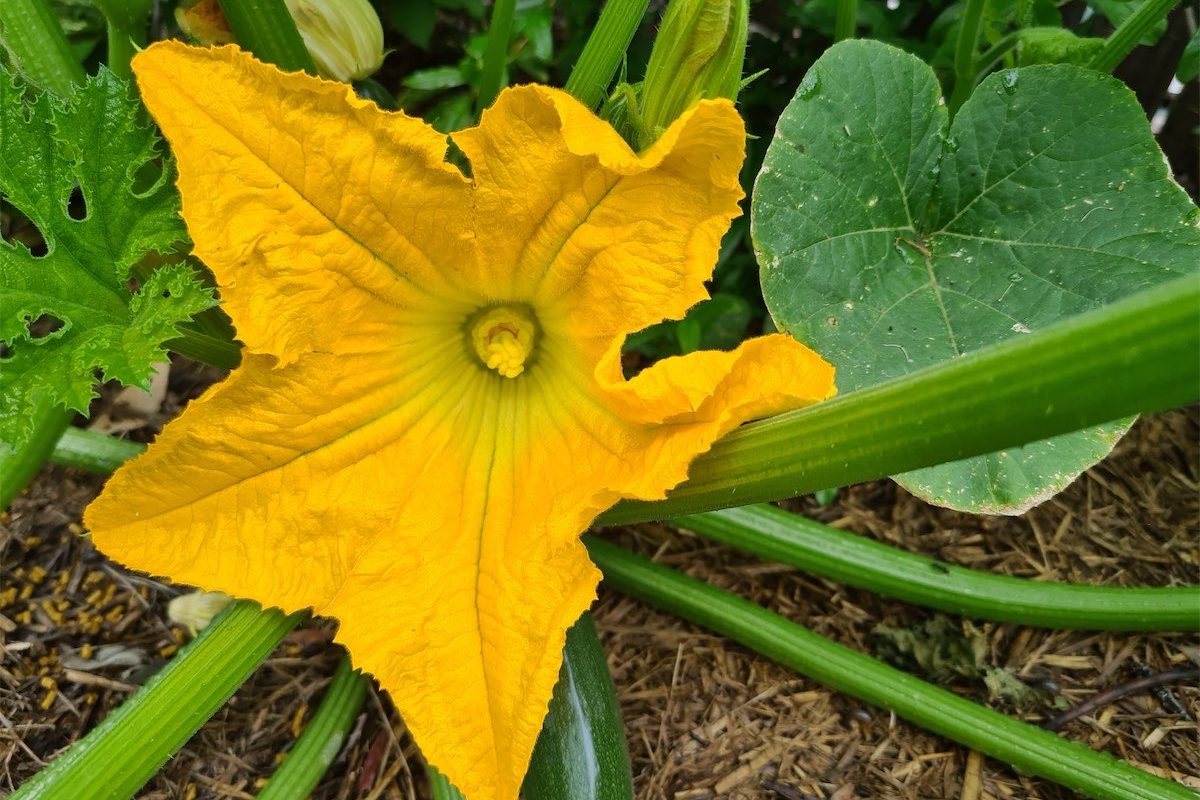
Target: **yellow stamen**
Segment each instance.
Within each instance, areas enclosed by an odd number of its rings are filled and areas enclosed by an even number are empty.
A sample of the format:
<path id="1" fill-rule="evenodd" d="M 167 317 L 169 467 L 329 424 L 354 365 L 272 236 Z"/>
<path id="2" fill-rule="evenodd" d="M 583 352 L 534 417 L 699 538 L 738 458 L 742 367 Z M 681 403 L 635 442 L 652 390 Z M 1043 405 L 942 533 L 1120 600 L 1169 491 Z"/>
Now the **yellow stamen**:
<path id="1" fill-rule="evenodd" d="M 515 378 L 523 372 L 532 351 L 536 332 L 536 323 L 528 310 L 514 306 L 498 306 L 485 312 L 473 322 L 470 333 L 471 342 L 477 355 L 482 363 L 506 378 Z"/>

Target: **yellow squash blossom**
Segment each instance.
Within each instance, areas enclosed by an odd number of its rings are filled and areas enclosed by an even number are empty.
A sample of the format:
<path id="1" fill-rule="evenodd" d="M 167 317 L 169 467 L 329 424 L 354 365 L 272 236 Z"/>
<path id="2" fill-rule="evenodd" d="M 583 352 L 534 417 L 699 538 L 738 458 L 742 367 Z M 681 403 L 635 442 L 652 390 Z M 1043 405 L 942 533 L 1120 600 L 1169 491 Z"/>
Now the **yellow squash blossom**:
<path id="1" fill-rule="evenodd" d="M 832 394 L 832 368 L 804 346 L 781 334 L 752 340 L 731 352 L 702 352 L 662 361 L 626 381 L 619 360 L 625 335 L 684 312 L 703 298 L 722 234 L 738 211 L 744 127 L 729 101 L 703 102 L 685 114 L 646 152 L 636 155 L 609 126 L 562 91 L 534 85 L 508 89 L 475 127 L 452 136 L 471 164 L 471 179 L 446 160 L 447 139 L 421 121 L 357 99 L 345 85 L 278 71 L 231 47 L 207 50 L 164 42 L 136 56 L 134 66 L 143 97 L 178 156 L 183 209 L 198 255 L 211 267 L 245 350 L 242 366 L 186 409 L 143 455 L 118 471 L 84 517 L 100 549 L 132 568 L 289 610 L 308 608 L 341 621 L 337 637 L 391 695 L 425 755 L 472 800 L 515 799 L 558 674 L 565 631 L 593 601 L 599 576 L 577 537 L 597 514 L 621 498 L 656 499 L 686 478 L 689 462 L 741 421 L 821 400 Z"/>

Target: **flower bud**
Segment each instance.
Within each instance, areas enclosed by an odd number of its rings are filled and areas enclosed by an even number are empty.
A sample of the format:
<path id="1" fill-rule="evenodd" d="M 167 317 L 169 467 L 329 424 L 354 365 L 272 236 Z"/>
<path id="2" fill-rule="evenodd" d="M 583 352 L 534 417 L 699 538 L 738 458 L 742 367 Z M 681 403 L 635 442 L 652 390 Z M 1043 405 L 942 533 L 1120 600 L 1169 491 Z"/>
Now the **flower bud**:
<path id="1" fill-rule="evenodd" d="M 385 56 L 382 25 L 369 0 L 285 0 L 285 4 L 291 14 L 320 74 L 334 80 L 345 82 L 366 78 L 379 69 Z"/>
<path id="2" fill-rule="evenodd" d="M 670 0 L 651 53 L 643 86 L 642 129 L 639 143 L 643 148 L 653 143 L 669 125 L 689 107 L 700 99 L 725 98 L 735 100 L 741 84 L 749 15 L 749 0 Z"/>

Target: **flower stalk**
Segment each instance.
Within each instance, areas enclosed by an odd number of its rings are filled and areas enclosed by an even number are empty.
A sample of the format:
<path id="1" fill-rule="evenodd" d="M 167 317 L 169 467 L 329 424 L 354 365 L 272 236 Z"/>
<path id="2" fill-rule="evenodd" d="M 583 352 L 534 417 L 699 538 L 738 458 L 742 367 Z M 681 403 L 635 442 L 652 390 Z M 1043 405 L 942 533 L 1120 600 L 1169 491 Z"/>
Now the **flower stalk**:
<path id="1" fill-rule="evenodd" d="M 797 496 L 833 485 L 846 485 L 1025 443 L 1137 413 L 1152 413 L 1196 401 L 1200 384 L 1200 366 L 1192 356 L 1200 347 L 1200 332 L 1193 323 L 1195 306 L 1200 303 L 1200 281 L 1192 275 L 1030 334 L 910 375 L 806 409 L 741 427 L 694 462 L 690 479 L 660 502 L 623 502 L 599 517 L 599 524 L 630 524 Z M 67 430 L 50 457 L 57 463 L 97 472 L 110 472 L 145 446 L 73 428 Z M 1108 378 L 1116 370 L 1129 379 L 1115 384 Z"/>
<path id="2" fill-rule="evenodd" d="M 1135 588 L 1048 583 L 997 575 L 945 564 L 769 507 L 749 506 L 677 517 L 674 525 L 755 555 L 914 604 L 978 618 L 1056 628 L 1078 628 L 1096 630 L 1195 630 L 1200 587 Z M 70 427 L 52 456 L 54 462 L 106 474 L 142 451 L 145 446 Z"/>

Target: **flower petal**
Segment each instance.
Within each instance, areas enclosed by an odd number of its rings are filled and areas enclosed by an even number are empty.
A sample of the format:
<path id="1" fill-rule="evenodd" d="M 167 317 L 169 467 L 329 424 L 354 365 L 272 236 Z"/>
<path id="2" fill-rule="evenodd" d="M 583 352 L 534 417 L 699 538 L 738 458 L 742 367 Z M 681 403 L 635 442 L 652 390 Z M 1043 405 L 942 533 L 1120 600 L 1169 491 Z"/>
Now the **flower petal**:
<path id="1" fill-rule="evenodd" d="M 232 46 L 204 49 L 162 41 L 137 54 L 133 63 L 142 97 L 163 130 L 178 159 L 183 210 L 198 255 L 217 275 L 224 303 L 249 351 L 274 354 L 285 364 L 310 350 L 334 351 L 346 336 L 372 336 L 376 319 L 397 308 L 410 309 L 432 299 L 457 304 L 456 269 L 473 258 L 472 237 L 461 209 L 469 205 L 469 184 L 444 158 L 446 138 L 418 119 L 386 112 L 354 96 L 352 88 L 297 73 L 285 74 Z"/>
<path id="2" fill-rule="evenodd" d="M 679 120 L 650 151 L 637 156 L 605 125 L 560 91 L 530 87 L 506 92 L 480 127 L 459 138 L 474 164 L 474 184 L 441 161 L 445 142 L 420 122 L 361 103 L 344 87 L 276 71 L 231 48 L 209 51 L 157 44 L 138 57 L 137 69 L 147 101 L 179 156 L 186 211 L 199 253 L 216 270 L 229 311 L 250 349 L 240 368 L 169 424 L 147 454 L 118 471 L 84 517 L 101 549 L 129 566 L 270 604 L 335 615 L 354 662 L 379 677 L 426 754 L 472 800 L 515 800 L 558 673 L 565 630 L 592 600 L 598 575 L 576 537 L 599 512 L 622 497 L 658 497 L 685 478 L 690 460 L 743 419 L 825 398 L 832 390 L 832 369 L 786 336 L 755 340 L 730 353 L 700 353 L 660 363 L 627 382 L 619 370 L 623 335 L 684 310 L 700 298 L 726 223 L 736 212 L 744 131 L 729 103 L 702 103 Z M 480 362 L 472 325 L 503 299 L 532 329 L 516 378 L 503 377 Z"/>
<path id="3" fill-rule="evenodd" d="M 368 536 L 389 525 L 405 498 L 393 495 L 365 505 L 356 500 L 363 493 L 376 497 L 393 486 L 395 467 L 370 457 L 435 414 L 435 402 L 443 388 L 433 383 L 445 370 L 445 362 L 432 352 L 423 365 L 414 364 L 409 352 L 356 355 L 311 354 L 285 368 L 277 368 L 273 357 L 249 354 L 231 376 L 188 405 L 180 417 L 168 424 L 149 451 L 116 471 L 84 516 L 97 545 L 112 557 L 138 569 L 292 610 L 318 604 L 335 593 Z"/>
<path id="4" fill-rule="evenodd" d="M 745 139 L 742 121 L 729 101 L 704 101 L 680 117 L 648 152 L 636 155 L 613 129 L 564 92 L 538 85 L 505 90 L 476 127 L 452 136 L 471 161 L 476 187 L 475 226 L 480 238 L 479 267 L 502 299 L 527 299 L 538 308 L 558 308 L 591 335 L 613 337 L 640 330 L 663 319 L 681 317 L 689 307 L 709 296 L 702 284 L 710 277 L 721 239 L 743 196 L 738 179 Z"/>
<path id="5" fill-rule="evenodd" d="M 611 353 L 596 367 L 589 359 L 571 363 L 579 354 L 564 346 L 553 353 L 556 395 L 543 406 L 543 413 L 558 420 L 564 439 L 572 440 L 571 461 L 589 467 L 572 471 L 575 492 L 561 486 L 554 487 L 564 506 L 570 501 L 597 514 L 621 498 L 658 499 L 687 478 L 689 464 L 722 436 L 743 422 L 822 401 L 835 394 L 833 367 L 808 348 L 788 336 L 780 334 L 751 339 L 732 351 L 702 351 L 660 361 L 628 380 L 620 374 L 619 353 Z M 554 466 L 538 465 L 538 475 L 566 469 L 565 463 Z"/>
<path id="6" fill-rule="evenodd" d="M 523 472 L 547 429 L 528 397 L 533 383 L 512 381 L 468 362 L 457 338 L 420 358 L 416 347 L 357 356 L 309 354 L 285 368 L 274 368 L 271 357 L 249 355 L 241 367 L 170 423 L 147 453 L 118 470 L 84 517 L 97 546 L 117 561 L 154 574 L 291 610 L 307 607 L 340 620 L 338 639 L 348 647 L 355 665 L 374 674 L 391 695 L 422 750 L 470 797 L 515 800 L 557 677 L 566 630 L 593 601 L 598 576 L 576 536 L 586 522 Z"/>

